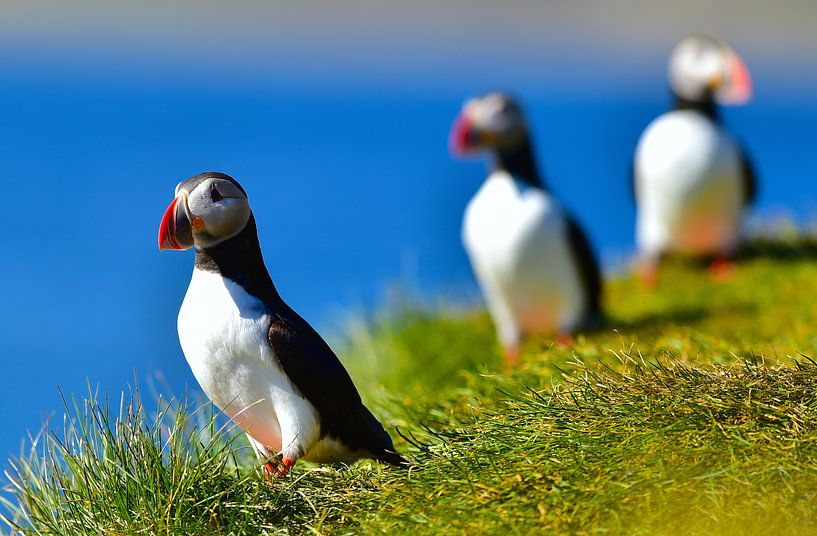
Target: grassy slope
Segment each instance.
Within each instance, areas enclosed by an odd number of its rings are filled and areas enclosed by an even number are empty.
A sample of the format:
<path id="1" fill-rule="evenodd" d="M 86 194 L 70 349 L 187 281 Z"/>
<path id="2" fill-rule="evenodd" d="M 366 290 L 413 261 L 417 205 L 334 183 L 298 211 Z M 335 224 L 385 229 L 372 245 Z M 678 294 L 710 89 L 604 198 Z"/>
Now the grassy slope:
<path id="1" fill-rule="evenodd" d="M 616 532 L 632 534 L 814 532 L 817 520 L 817 366 L 809 360 L 817 348 L 817 248 L 805 243 L 794 247 L 756 247 L 729 282 L 717 284 L 693 266 L 670 265 L 655 293 L 644 292 L 633 279 L 611 283 L 607 298 L 611 318 L 608 329 L 578 337 L 572 349 L 553 347 L 545 340 L 531 341 L 519 369 L 503 375 L 490 322 L 484 314 L 426 313 L 409 310 L 352 330 L 342 354 L 370 406 L 413 439 L 398 444 L 418 465 L 408 473 L 363 461 L 350 469 L 301 467 L 293 475 L 270 486 L 247 467 L 248 449 L 228 449 L 219 442 L 192 455 L 185 445 L 206 443 L 213 432 L 202 413 L 187 417 L 202 430 L 189 435 L 176 414 L 177 432 L 151 424 L 143 415 L 126 413 L 117 435 L 99 436 L 108 425 L 76 411 L 89 430 L 50 444 L 50 457 L 18 461 L 29 513 L 42 533 L 49 533 L 46 520 L 61 533 L 273 533 L 312 530 L 319 533 L 440 532 Z M 69 472 L 55 468 L 53 459 L 68 460 Z M 173 416 L 161 421 L 173 430 Z"/>

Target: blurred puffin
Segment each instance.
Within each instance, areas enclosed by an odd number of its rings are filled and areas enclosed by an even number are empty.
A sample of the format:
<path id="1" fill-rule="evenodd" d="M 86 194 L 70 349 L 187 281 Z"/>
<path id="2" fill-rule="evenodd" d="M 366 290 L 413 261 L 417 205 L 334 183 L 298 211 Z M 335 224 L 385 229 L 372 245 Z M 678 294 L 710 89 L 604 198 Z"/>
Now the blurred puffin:
<path id="1" fill-rule="evenodd" d="M 674 99 L 673 109 L 654 120 L 643 133 L 636 148 L 633 173 L 633 184 L 637 207 L 637 240 L 642 259 L 642 278 L 651 285 L 656 281 L 658 263 L 664 254 L 675 253 L 715 259 L 711 266 L 715 274 L 725 275 L 731 266 L 729 261 L 739 243 L 743 213 L 755 197 L 756 187 L 752 165 L 745 151 L 720 125 L 717 104 L 742 104 L 750 99 L 752 90 L 750 77 L 744 62 L 730 46 L 722 40 L 702 34 L 693 34 L 682 40 L 672 51 L 669 66 L 669 81 Z"/>
<path id="2" fill-rule="evenodd" d="M 196 247 L 193 275 L 178 316 L 178 331 L 181 347 L 197 381 L 212 401 L 246 433 L 267 474 L 284 473 L 299 459 L 321 462 L 350 462 L 366 456 L 398 466 L 407 463 L 395 450 L 390 436 L 363 403 L 347 371 L 321 336 L 280 297 L 264 264 L 253 215 L 244 189 L 231 176 L 210 171 L 193 177 L 176 186 L 175 197 L 162 218 L 159 233 L 159 248 L 181 250 Z"/>
<path id="3" fill-rule="evenodd" d="M 537 168 L 523 112 L 517 102 L 505 94 L 492 92 L 466 102 L 452 129 L 451 148 L 457 154 L 488 152 L 493 158 L 493 169 L 466 208 L 463 225 L 463 241 L 497 330 L 507 363 L 513 365 L 518 361 L 520 342 L 525 333 L 556 332 L 558 342 L 567 342 L 575 329 L 599 326 L 601 319 L 601 281 L 599 268 L 587 238 L 579 225 L 560 205 L 549 191 Z"/>

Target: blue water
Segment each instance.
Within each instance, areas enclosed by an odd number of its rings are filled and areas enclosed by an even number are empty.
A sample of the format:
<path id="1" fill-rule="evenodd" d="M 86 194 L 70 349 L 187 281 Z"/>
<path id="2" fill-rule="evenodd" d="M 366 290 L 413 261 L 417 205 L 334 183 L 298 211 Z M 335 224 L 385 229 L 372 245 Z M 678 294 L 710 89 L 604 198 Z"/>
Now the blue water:
<path id="1" fill-rule="evenodd" d="M 176 393 L 194 382 L 178 347 L 175 319 L 192 267 L 192 253 L 158 252 L 156 241 L 157 226 L 178 181 L 204 170 L 222 170 L 235 176 L 249 191 L 269 269 L 285 298 L 315 324 L 326 327 L 340 308 L 375 308 L 392 282 L 407 281 L 425 295 L 473 295 L 475 285 L 459 241 L 462 210 L 484 175 L 484 162 L 451 160 L 446 145 L 449 126 L 462 101 L 475 87 L 451 85 L 415 93 L 388 88 L 333 91 L 331 86 L 308 89 L 173 83 L 115 84 L 6 77 L 0 85 L 3 252 L 0 276 L 4 297 L 0 320 L 0 346 L 4 352 L 0 383 L 0 452 L 17 452 L 26 429 L 36 431 L 42 420 L 60 407 L 57 384 L 67 392 L 83 392 L 87 381 L 118 394 L 137 370 L 141 377 L 160 371 Z M 606 260 L 631 251 L 634 216 L 628 185 L 631 153 L 642 128 L 667 105 L 663 87 L 645 95 L 584 95 L 565 87 L 546 93 L 520 86 L 517 90 L 528 110 L 541 164 L 555 192 L 577 214 Z M 784 210 L 804 220 L 812 217 L 817 201 L 816 100 L 772 93 L 761 94 L 750 107 L 725 110 L 725 121 L 753 152 L 762 185 L 757 213 L 769 214 Z"/>

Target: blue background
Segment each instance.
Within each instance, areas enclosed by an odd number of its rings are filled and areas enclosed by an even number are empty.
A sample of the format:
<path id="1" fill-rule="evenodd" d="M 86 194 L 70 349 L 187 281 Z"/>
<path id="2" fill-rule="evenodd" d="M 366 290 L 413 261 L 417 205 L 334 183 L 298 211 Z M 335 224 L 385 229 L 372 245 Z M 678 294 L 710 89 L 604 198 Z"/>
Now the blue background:
<path id="1" fill-rule="evenodd" d="M 405 52 L 392 63 L 356 64 L 346 69 L 329 59 L 326 70 L 300 68 L 292 56 L 275 69 L 257 68 L 245 61 L 238 70 L 222 57 L 162 58 L 159 52 L 125 55 L 80 47 L 68 53 L 53 41 L 24 54 L 6 46 L 0 81 L 0 160 L 3 176 L 0 342 L 3 353 L 0 381 L 0 452 L 17 454 L 22 437 L 61 407 L 56 385 L 68 393 L 85 391 L 86 381 L 116 394 L 138 375 L 158 378 L 177 394 L 194 383 L 178 346 L 175 321 L 192 269 L 192 252 L 158 252 L 157 227 L 177 182 L 202 171 L 219 170 L 235 176 L 249 192 L 269 270 L 286 300 L 323 331 L 337 332 L 345 315 L 378 308 L 391 285 L 408 286 L 425 297 L 444 295 L 464 302 L 478 295 L 460 240 L 461 212 L 485 175 L 483 160 L 455 161 L 448 153 L 446 136 L 464 98 L 487 89 L 511 89 L 528 111 L 541 166 L 558 197 L 579 216 L 608 266 L 616 265 L 632 251 L 634 214 L 628 183 L 632 151 L 642 129 L 669 104 L 664 78 L 665 58 L 678 35 L 652 37 L 649 53 L 623 55 L 591 42 L 557 55 L 515 54 L 510 46 L 489 57 L 449 52 L 452 70 L 434 47 Z M 756 98 L 749 106 L 724 110 L 725 122 L 753 153 L 762 184 L 756 214 L 761 220 L 782 212 L 800 221 L 812 221 L 816 203 L 815 121 L 817 114 L 813 74 L 776 60 L 773 53 L 744 55 L 756 81 Z"/>

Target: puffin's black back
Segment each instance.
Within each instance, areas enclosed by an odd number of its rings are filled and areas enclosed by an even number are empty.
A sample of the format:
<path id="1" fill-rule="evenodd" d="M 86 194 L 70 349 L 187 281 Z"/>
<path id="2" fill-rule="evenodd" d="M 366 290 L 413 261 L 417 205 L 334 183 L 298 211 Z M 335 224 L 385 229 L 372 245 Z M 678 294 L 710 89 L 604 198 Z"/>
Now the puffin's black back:
<path id="1" fill-rule="evenodd" d="M 326 342 L 307 322 L 284 302 L 278 293 L 265 266 L 258 239 L 255 218 L 251 216 L 245 228 L 237 235 L 213 247 L 197 251 L 195 265 L 200 269 L 215 272 L 243 287 L 245 291 L 262 301 L 268 309 L 272 318 L 268 333 L 268 339 L 278 363 L 295 387 L 317 410 L 320 421 L 321 437 L 328 436 L 339 441 L 352 451 L 364 451 L 376 459 L 396 465 L 404 465 L 408 462 L 396 452 L 391 439 L 379 422 L 363 404 L 350 376 Z"/>
<path id="2" fill-rule="evenodd" d="M 578 271 L 582 287 L 585 292 L 585 314 L 582 327 L 589 328 L 597 327 L 602 321 L 601 301 L 602 285 L 600 270 L 588 238 L 581 227 L 571 214 L 565 212 L 565 218 L 567 225 L 567 240 Z M 547 185 L 539 170 L 533 151 L 530 135 L 526 132 L 519 144 L 509 150 L 497 152 L 495 164 L 496 168 L 506 171 L 514 177 L 521 180 L 529 186 L 547 191 Z"/>
<path id="3" fill-rule="evenodd" d="M 741 177 L 744 188 L 744 206 L 752 205 L 757 196 L 757 179 L 752 159 L 743 144 L 738 143 L 738 149 L 740 157 Z M 672 91 L 673 105 L 672 110 L 690 110 L 695 111 L 707 117 L 714 123 L 722 128 L 720 117 L 714 98 L 710 97 L 700 101 L 693 101 L 683 98 Z M 634 156 L 631 162 L 630 184 L 632 197 L 637 206 L 635 162 Z"/>
<path id="4" fill-rule="evenodd" d="M 338 440 L 351 450 L 369 452 L 374 458 L 396 465 L 403 465 L 407 463 L 395 450 L 392 440 L 380 423 L 363 404 L 350 376 L 326 342 L 304 319 L 281 301 L 279 306 L 272 310 L 272 320 L 269 332 L 269 338 L 272 349 L 281 367 L 293 383 L 318 411 L 321 422 L 321 434 Z"/>
<path id="5" fill-rule="evenodd" d="M 600 326 L 603 320 L 601 305 L 602 289 L 602 279 L 598 263 L 588 238 L 576 220 L 569 214 L 564 214 L 567 224 L 568 242 L 578 270 L 581 283 L 585 293 L 585 314 L 582 327 L 592 329 Z"/>

